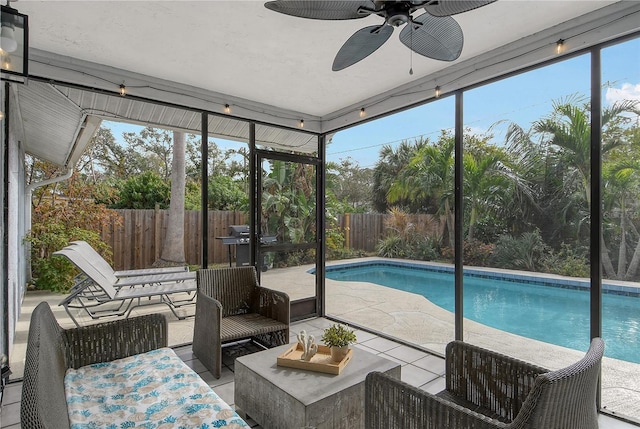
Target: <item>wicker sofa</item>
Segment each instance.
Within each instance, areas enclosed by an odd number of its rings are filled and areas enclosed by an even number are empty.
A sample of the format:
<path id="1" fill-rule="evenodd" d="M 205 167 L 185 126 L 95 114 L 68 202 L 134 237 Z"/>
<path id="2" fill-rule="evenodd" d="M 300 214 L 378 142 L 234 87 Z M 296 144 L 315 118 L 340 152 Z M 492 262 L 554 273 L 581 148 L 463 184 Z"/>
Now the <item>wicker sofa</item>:
<path id="1" fill-rule="evenodd" d="M 36 307 L 32 314 L 27 347 L 20 412 L 22 428 L 69 428 L 74 422 L 83 421 L 76 427 L 102 427 L 108 423 L 118 427 L 131 427 L 132 423 L 174 422 L 186 427 L 214 426 L 223 420 L 228 428 L 248 428 L 245 422 L 192 370 L 167 346 L 167 321 L 163 315 L 157 314 L 142 316 L 71 329 L 61 329 L 47 303 L 43 302 Z"/>
<path id="2" fill-rule="evenodd" d="M 434 395 L 377 372 L 369 373 L 365 382 L 365 428 L 370 429 L 396 428 L 411 429 L 456 429 L 461 428 L 488 429 L 492 428 L 519 429 L 598 429 L 596 395 L 604 344 L 600 338 L 594 338 L 585 356 L 580 361 L 560 370 L 552 371 L 472 345 L 457 341 L 448 344 L 446 348 L 446 390 Z"/>

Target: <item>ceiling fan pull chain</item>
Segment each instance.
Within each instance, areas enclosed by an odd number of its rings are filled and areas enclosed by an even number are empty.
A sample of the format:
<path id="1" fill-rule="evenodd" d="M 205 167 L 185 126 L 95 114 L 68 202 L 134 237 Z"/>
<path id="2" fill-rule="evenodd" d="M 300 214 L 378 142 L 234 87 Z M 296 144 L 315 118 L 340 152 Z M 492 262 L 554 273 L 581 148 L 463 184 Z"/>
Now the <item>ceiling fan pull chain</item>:
<path id="1" fill-rule="evenodd" d="M 413 66 L 412 68 L 413 62 L 413 31 L 414 31 L 412 23 L 411 26 L 411 40 L 410 59 L 410 66 L 409 75 L 413 75 Z"/>

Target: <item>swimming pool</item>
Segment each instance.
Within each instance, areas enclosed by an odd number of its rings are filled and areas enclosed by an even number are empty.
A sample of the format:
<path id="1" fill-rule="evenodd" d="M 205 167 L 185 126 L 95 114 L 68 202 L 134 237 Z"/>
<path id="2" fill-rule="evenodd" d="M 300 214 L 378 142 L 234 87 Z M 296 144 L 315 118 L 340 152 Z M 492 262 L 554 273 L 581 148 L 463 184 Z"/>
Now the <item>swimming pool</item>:
<path id="1" fill-rule="evenodd" d="M 477 270 L 465 270 L 464 281 L 464 317 L 500 330 L 554 344 L 584 351 L 589 347 L 589 287 L 587 283 L 571 279 L 564 280 L 542 279 L 529 275 L 501 274 Z M 435 304 L 449 311 L 454 312 L 454 274 L 452 268 L 390 261 L 367 261 L 326 267 L 326 278 L 334 280 L 368 282 L 422 295 Z M 603 284 L 603 337 L 606 343 L 606 356 L 640 364 L 640 289 Z"/>

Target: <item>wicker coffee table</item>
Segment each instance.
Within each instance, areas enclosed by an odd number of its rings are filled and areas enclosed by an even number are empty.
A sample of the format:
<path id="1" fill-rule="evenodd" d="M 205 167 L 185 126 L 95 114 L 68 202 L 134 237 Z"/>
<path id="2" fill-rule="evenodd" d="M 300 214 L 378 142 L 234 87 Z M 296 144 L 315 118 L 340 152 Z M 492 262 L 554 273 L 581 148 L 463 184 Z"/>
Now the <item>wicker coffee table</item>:
<path id="1" fill-rule="evenodd" d="M 353 350 L 353 358 L 338 376 L 305 370 L 277 366 L 276 358 L 290 346 L 286 345 L 237 358 L 235 362 L 235 404 L 241 416 L 249 416 L 265 429 L 298 429 L 308 427 L 320 429 L 351 429 L 364 428 L 364 381 L 367 374 L 372 371 L 385 372 L 400 380 L 401 368 L 400 364 L 357 348 Z"/>

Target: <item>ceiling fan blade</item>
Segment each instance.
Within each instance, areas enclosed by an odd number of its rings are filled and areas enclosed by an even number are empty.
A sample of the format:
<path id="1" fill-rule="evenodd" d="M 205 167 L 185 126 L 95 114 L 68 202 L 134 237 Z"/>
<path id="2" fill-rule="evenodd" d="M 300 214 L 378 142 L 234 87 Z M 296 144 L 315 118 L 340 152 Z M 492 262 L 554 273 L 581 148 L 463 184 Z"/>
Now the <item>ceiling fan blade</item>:
<path id="1" fill-rule="evenodd" d="M 299 0 L 275 0 L 264 3 L 264 6 L 270 10 L 288 15 L 304 18 L 324 20 L 343 20 L 363 18 L 371 14 L 375 9 L 375 3 L 371 0 L 355 0 L 333 1 Z"/>
<path id="2" fill-rule="evenodd" d="M 464 39 L 462 30 L 458 23 L 451 17 L 435 17 L 426 13 L 415 18 L 413 23 L 408 23 L 401 32 L 399 37 L 401 42 L 418 54 L 437 60 L 448 61 L 455 61 L 460 55 L 462 50 Z"/>
<path id="3" fill-rule="evenodd" d="M 457 14 L 472 10 L 489 4 L 494 2 L 497 0 L 439 0 L 431 4 L 424 7 L 427 12 L 432 15 L 438 17 L 448 16 Z"/>
<path id="4" fill-rule="evenodd" d="M 362 60 L 374 52 L 387 41 L 393 32 L 393 27 L 383 24 L 382 26 L 378 25 L 366 27 L 353 34 L 343 45 L 335 57 L 332 68 L 333 71 L 338 71 L 350 66 Z"/>

